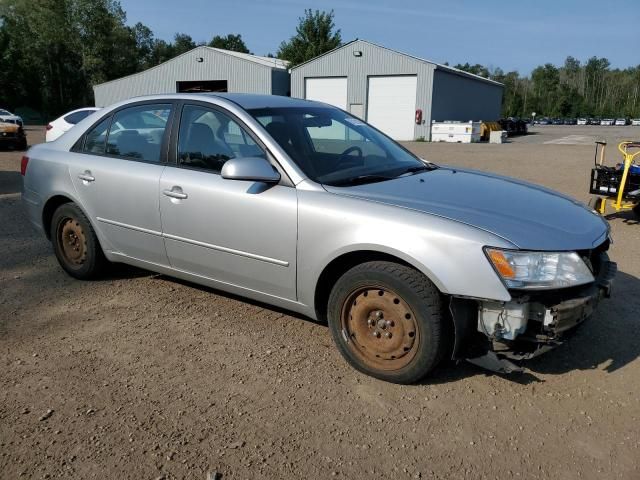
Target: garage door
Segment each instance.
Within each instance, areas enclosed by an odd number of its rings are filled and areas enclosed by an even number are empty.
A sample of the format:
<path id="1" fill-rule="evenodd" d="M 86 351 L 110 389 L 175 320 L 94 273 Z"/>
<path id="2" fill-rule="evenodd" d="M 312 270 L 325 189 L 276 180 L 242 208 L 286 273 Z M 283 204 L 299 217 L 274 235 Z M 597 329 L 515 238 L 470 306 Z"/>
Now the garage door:
<path id="1" fill-rule="evenodd" d="M 305 98 L 330 104 L 342 109 L 346 110 L 347 104 L 347 77 L 333 77 L 329 78 L 305 78 Z"/>
<path id="2" fill-rule="evenodd" d="M 377 76 L 368 78 L 367 121 L 391 137 L 397 140 L 414 140 L 414 134 L 417 80 L 417 76 Z"/>

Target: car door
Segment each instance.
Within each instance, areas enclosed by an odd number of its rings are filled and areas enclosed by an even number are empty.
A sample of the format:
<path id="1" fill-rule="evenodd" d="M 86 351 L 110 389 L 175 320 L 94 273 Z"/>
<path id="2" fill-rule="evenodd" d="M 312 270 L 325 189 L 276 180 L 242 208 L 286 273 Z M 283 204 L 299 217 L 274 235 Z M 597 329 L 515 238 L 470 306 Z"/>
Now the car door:
<path id="1" fill-rule="evenodd" d="M 295 187 L 284 184 L 268 185 L 258 182 L 223 179 L 219 174 L 226 159 L 259 156 L 269 158 L 268 154 L 246 127 L 225 110 L 198 104 L 186 104 L 182 107 L 180 123 L 175 142 L 175 163 L 167 166 L 160 180 L 160 207 L 165 244 L 171 267 L 224 283 L 287 299 L 295 299 L 297 222 L 297 197 Z"/>
<path id="2" fill-rule="evenodd" d="M 119 109 L 100 121 L 86 133 L 69 162 L 69 171 L 82 207 L 102 234 L 107 243 L 103 247 L 114 253 L 160 265 L 169 265 L 161 233 L 158 184 L 165 165 L 169 131 L 168 122 L 173 107 L 171 103 L 145 103 Z"/>

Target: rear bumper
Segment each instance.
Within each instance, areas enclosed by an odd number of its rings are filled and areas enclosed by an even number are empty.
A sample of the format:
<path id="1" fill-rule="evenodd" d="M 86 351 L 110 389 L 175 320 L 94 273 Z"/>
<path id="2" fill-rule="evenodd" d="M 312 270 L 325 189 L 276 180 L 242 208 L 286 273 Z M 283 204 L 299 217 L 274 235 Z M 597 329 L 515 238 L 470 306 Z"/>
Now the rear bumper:
<path id="1" fill-rule="evenodd" d="M 42 198 L 35 192 L 26 188 L 23 185 L 23 189 L 21 197 L 22 202 L 27 214 L 27 216 L 31 224 L 40 232 L 45 232 L 42 223 Z"/>

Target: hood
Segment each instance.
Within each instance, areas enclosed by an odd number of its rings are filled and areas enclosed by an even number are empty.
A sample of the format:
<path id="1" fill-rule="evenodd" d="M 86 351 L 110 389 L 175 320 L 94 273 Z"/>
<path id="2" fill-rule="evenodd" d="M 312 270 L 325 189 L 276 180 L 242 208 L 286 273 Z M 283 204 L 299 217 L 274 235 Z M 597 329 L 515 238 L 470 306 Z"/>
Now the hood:
<path id="1" fill-rule="evenodd" d="M 604 219 L 580 203 L 557 192 L 522 181 L 476 171 L 440 167 L 434 170 L 382 182 L 346 187 L 324 186 L 329 192 L 411 209 L 461 222 L 497 235 L 524 250 L 565 251 L 591 249 L 606 239 L 608 232 L 608 225 Z"/>

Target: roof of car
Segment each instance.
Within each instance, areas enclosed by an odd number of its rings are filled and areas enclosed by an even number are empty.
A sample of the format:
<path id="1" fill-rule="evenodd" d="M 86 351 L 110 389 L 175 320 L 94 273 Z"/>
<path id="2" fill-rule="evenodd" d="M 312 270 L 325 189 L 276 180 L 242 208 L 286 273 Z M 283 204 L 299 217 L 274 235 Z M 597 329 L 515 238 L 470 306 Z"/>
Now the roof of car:
<path id="1" fill-rule="evenodd" d="M 242 93 L 206 93 L 200 95 L 221 97 L 231 101 L 239 105 L 245 109 L 273 108 L 294 107 L 299 107 L 317 105 L 317 102 L 313 102 L 308 100 L 277 95 L 248 94 Z"/>
<path id="2" fill-rule="evenodd" d="M 303 107 L 316 107 L 323 104 L 319 102 L 302 99 L 276 95 L 253 94 L 239 93 L 227 93 L 217 92 L 213 93 L 203 92 L 193 93 L 157 94 L 135 97 L 119 102 L 115 105 L 121 106 L 138 101 L 165 100 L 184 100 L 188 99 L 206 101 L 207 99 L 220 98 L 236 104 L 242 108 L 247 110 L 251 109 L 270 108 Z"/>

